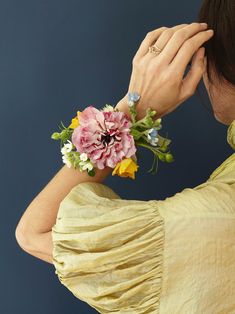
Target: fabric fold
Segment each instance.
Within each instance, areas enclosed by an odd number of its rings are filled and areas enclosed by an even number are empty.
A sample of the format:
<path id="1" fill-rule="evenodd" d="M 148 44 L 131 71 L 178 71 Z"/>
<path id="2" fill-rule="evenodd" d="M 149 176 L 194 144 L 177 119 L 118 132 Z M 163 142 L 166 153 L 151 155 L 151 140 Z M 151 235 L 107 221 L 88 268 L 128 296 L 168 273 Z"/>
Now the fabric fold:
<path id="1" fill-rule="evenodd" d="M 79 184 L 73 188 L 60 204 L 56 222 L 52 229 L 53 249 L 53 263 L 55 267 L 55 271 L 61 283 L 72 292 L 74 296 L 87 303 L 101 313 L 121 313 L 150 314 L 159 312 L 159 307 L 162 279 L 164 240 L 164 222 L 154 201 L 128 200 L 123 199 L 110 188 L 102 183 L 86 182 Z"/>

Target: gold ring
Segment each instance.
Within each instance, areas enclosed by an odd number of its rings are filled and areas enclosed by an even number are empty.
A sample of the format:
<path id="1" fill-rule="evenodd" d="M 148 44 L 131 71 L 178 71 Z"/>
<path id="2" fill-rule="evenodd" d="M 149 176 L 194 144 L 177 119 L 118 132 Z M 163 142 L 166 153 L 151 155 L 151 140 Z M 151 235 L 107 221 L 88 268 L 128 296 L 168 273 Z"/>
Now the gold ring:
<path id="1" fill-rule="evenodd" d="M 149 52 L 151 53 L 158 54 L 163 50 L 161 48 L 156 45 L 153 45 L 149 47 Z"/>

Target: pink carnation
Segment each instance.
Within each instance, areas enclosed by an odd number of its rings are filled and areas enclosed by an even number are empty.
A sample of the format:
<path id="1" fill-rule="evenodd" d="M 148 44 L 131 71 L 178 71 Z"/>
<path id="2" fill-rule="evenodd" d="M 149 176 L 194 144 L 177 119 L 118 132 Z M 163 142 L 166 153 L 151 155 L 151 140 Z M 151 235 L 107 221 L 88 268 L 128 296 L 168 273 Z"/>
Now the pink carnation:
<path id="1" fill-rule="evenodd" d="M 136 150 L 133 136 L 130 133 L 130 127 L 132 123 L 124 112 L 100 111 L 92 106 L 88 106 L 79 116 L 79 126 L 75 128 L 71 139 L 77 150 L 81 153 L 86 153 L 95 167 L 102 169 L 106 166 L 114 168 L 118 162 L 124 158 L 128 158 L 135 154 Z"/>

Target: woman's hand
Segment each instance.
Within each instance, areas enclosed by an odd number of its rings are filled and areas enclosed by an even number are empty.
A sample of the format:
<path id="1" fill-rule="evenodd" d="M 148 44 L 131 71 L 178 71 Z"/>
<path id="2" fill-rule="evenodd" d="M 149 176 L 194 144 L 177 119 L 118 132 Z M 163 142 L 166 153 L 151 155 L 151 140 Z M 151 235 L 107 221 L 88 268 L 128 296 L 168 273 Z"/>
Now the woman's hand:
<path id="1" fill-rule="evenodd" d="M 200 46 L 213 36 L 213 30 L 207 30 L 207 25 L 198 23 L 176 25 L 172 28 L 164 27 L 159 28 L 148 33 L 139 48 L 132 61 L 132 72 L 128 92 L 138 92 L 141 97 L 136 106 L 137 112 L 137 119 L 145 117 L 146 109 L 150 107 L 157 112 L 156 117 L 159 118 L 174 110 L 179 105 L 194 94 L 197 86 L 200 81 L 205 70 L 204 56 L 205 48 Z M 127 113 L 128 113 L 127 94 L 115 107 Z M 156 45 L 163 50 L 157 55 L 148 51 L 149 46 Z M 185 77 L 183 77 L 187 66 L 192 58 L 191 68 Z"/>

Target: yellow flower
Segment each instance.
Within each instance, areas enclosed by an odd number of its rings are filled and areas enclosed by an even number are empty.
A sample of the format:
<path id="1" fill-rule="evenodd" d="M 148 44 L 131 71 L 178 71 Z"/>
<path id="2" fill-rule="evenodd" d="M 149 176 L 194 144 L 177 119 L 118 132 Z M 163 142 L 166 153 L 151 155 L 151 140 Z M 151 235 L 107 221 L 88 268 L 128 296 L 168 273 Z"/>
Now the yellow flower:
<path id="1" fill-rule="evenodd" d="M 71 120 L 71 125 L 70 123 L 69 128 L 75 129 L 75 128 L 79 126 L 79 122 L 78 118 L 81 112 L 79 111 L 77 111 L 77 116 L 75 117 Z"/>
<path id="2" fill-rule="evenodd" d="M 117 163 L 117 164 L 112 173 L 112 175 L 114 175 L 116 174 L 122 177 L 130 177 L 133 179 L 135 179 L 135 171 L 137 171 L 138 167 L 139 167 L 132 158 L 126 158 Z"/>

